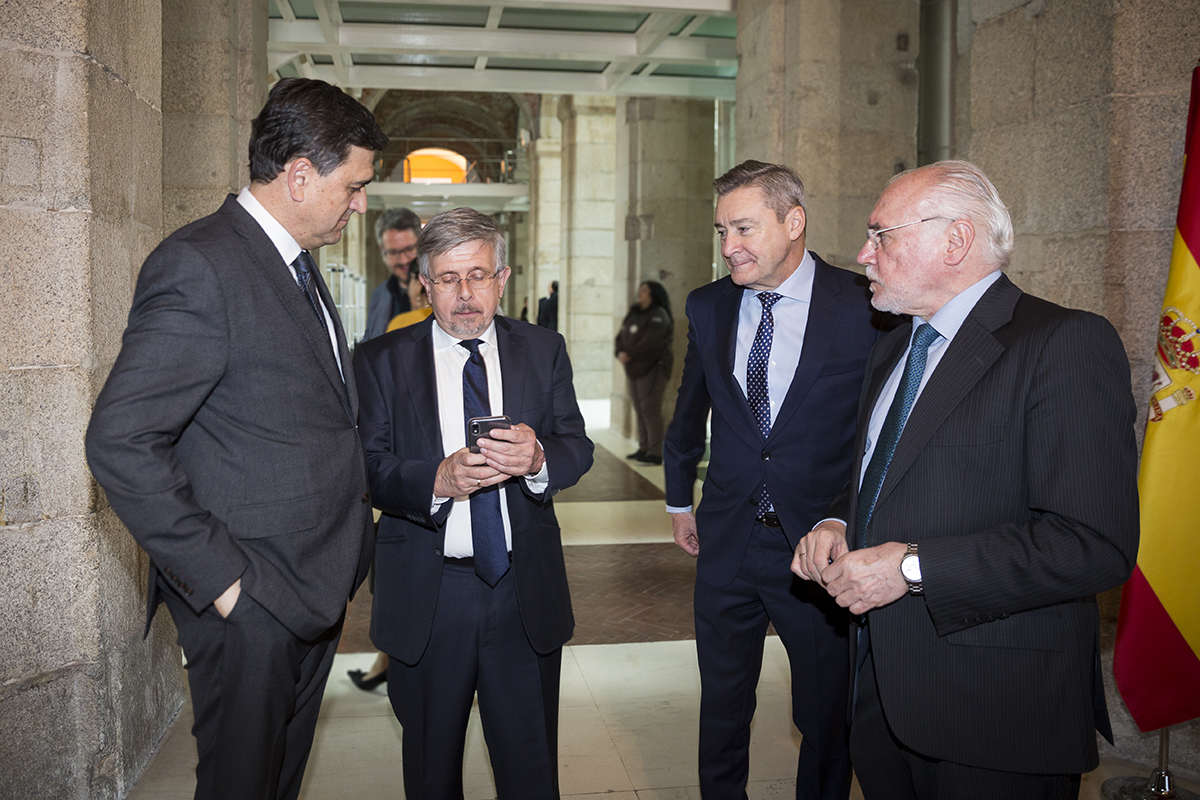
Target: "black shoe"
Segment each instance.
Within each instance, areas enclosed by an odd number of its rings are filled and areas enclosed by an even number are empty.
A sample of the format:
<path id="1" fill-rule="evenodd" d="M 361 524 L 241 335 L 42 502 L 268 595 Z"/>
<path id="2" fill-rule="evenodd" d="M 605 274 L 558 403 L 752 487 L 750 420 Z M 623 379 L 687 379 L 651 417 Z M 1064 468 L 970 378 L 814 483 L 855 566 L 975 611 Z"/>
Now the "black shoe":
<path id="1" fill-rule="evenodd" d="M 640 457 L 636 459 L 639 463 L 653 465 L 661 465 L 663 462 L 662 456 L 644 453 Z"/>
<path id="2" fill-rule="evenodd" d="M 643 450 L 639 449 L 637 451 L 626 456 L 627 459 L 640 460 L 646 456 L 646 454 Z"/>
<path id="3" fill-rule="evenodd" d="M 357 688 L 366 691 L 371 691 L 378 686 L 387 681 L 387 672 L 386 670 L 371 678 L 365 678 L 366 673 L 361 670 L 350 670 L 347 674 Z"/>

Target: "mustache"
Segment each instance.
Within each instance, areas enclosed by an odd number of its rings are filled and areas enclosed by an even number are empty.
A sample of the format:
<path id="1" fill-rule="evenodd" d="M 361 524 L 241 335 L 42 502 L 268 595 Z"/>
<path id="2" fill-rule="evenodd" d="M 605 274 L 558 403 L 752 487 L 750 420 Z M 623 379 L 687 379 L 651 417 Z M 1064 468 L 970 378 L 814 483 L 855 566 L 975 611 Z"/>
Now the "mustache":
<path id="1" fill-rule="evenodd" d="M 468 302 L 458 302 L 454 308 L 452 313 L 458 314 L 467 313 L 482 313 L 483 311 L 481 307 L 472 304 Z"/>

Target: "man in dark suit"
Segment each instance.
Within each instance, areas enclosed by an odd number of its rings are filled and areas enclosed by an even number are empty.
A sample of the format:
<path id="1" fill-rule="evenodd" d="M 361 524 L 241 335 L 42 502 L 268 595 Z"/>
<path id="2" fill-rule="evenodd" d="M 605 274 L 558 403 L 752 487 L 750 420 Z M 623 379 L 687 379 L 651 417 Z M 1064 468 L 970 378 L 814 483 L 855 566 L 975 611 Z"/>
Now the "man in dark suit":
<path id="1" fill-rule="evenodd" d="M 845 713 L 848 674 L 845 612 L 815 587 L 796 580 L 788 568 L 795 543 L 818 521 L 849 476 L 856 390 L 879 330 L 863 278 L 832 267 L 805 249 L 806 221 L 804 191 L 800 178 L 788 168 L 749 160 L 717 179 L 716 226 L 731 276 L 691 292 L 687 302 L 688 346 L 675 413 L 664 444 L 666 490 L 676 543 L 698 559 L 695 601 L 697 652 L 702 685 L 699 756 L 700 790 L 705 800 L 745 799 L 750 731 L 766 630 L 771 621 L 788 651 L 792 674 L 792 718 L 803 735 L 797 770 L 796 798 L 845 800 L 850 786 Z M 711 408 L 711 454 L 700 507 L 692 513 L 693 490 Z"/>
<path id="2" fill-rule="evenodd" d="M 552 330 L 557 330 L 558 320 L 558 281 L 552 281 L 549 287 L 549 292 L 548 296 L 539 300 L 539 306 L 537 316 L 537 325 Z"/>
<path id="3" fill-rule="evenodd" d="M 1001 274 L 1014 246 L 1010 218 L 992 183 L 972 164 L 951 160 L 899 175 L 877 201 L 859 259 L 866 267 L 877 308 L 915 317 L 879 343 L 871 356 L 860 404 L 854 478 L 825 521 L 799 544 L 792 568 L 823 587 L 855 616 L 856 698 L 851 729 L 851 756 L 866 798 L 1016 798 L 1077 798 L 1081 773 L 1098 765 L 1095 730 L 1111 736 L 1099 666 L 1096 593 L 1120 584 L 1132 573 L 1139 539 L 1133 404 L 1128 363 L 1120 339 L 1106 319 L 1026 295 Z"/>
<path id="4" fill-rule="evenodd" d="M 363 453 L 355 428 L 358 406 L 342 324 L 318 270 L 305 250 L 337 242 L 352 212 L 364 212 L 374 153 L 388 142 L 370 112 L 337 88 L 322 82 L 286 79 L 276 84 L 252 128 L 249 150 L 252 183 L 213 214 L 176 231 L 156 248 L 141 268 L 121 352 L 97 401 L 87 436 L 88 463 L 117 514 L 150 557 L 148 616 L 165 600 L 187 659 L 198 753 L 196 798 L 266 800 L 298 796 L 323 691 L 339 638 L 346 602 L 363 578 L 372 553 L 371 518 Z"/>
<path id="5" fill-rule="evenodd" d="M 561 647 L 572 635 L 574 623 L 559 532 L 551 497 L 576 482 L 591 466 L 593 449 L 576 402 L 565 344 L 560 335 L 495 314 L 509 273 L 503 232 L 493 219 L 464 207 L 430 219 L 419 239 L 420 278 L 432 302 L 433 318 L 363 343 L 354 357 L 362 405 L 360 423 L 374 503 L 381 511 L 371 638 L 390 658 L 387 691 L 402 727 L 405 796 L 425 800 L 461 800 L 464 740 L 472 703 L 476 693 L 499 800 L 545 800 L 558 797 L 557 730 Z M 491 432 L 473 453 L 467 446 L 467 419 L 506 414 L 514 427 Z"/>

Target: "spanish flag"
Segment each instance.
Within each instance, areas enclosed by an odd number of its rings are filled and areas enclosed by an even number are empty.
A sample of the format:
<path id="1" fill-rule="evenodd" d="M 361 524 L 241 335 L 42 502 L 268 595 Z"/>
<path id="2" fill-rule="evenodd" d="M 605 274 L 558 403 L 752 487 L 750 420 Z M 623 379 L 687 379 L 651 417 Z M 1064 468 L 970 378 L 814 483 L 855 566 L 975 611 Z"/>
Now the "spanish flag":
<path id="1" fill-rule="evenodd" d="M 1184 172 L 1171 264 L 1158 331 L 1155 368 L 1139 478 L 1141 538 L 1137 566 L 1122 594 L 1114 661 L 1114 678 L 1128 708 L 1143 733 L 1200 717 L 1200 523 L 1195 482 L 1195 463 L 1200 450 L 1200 305 L 1200 66 L 1193 70 L 1190 107 L 1184 150 Z"/>

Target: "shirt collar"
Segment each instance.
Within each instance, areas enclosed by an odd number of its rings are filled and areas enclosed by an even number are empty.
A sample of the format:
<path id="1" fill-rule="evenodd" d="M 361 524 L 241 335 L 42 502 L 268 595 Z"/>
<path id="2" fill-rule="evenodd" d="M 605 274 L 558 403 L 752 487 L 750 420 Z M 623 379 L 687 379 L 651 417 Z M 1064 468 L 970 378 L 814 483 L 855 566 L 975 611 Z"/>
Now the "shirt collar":
<path id="1" fill-rule="evenodd" d="M 771 291 L 784 297 L 806 303 L 810 301 L 815 271 L 815 261 L 811 253 L 806 250 L 801 262 L 793 273 L 776 288 Z M 756 296 L 762 292 L 752 289 L 752 296 Z"/>
<path id="2" fill-rule="evenodd" d="M 291 234 L 282 226 L 250 191 L 249 186 L 242 188 L 237 197 L 237 201 L 256 221 L 271 240 L 287 265 L 291 265 L 299 255 L 302 249 Z"/>
<path id="3" fill-rule="evenodd" d="M 432 331 L 434 351 L 444 350 L 458 346 L 462 340 L 446 332 L 440 325 L 435 316 Z M 494 318 L 487 328 L 476 337 L 492 347 L 496 347 L 495 319 Z M 463 348 L 464 353 L 468 352 Z"/>
<path id="4" fill-rule="evenodd" d="M 951 299 L 928 320 L 918 317 L 914 318 L 932 325 L 941 336 L 948 341 L 954 338 L 966 318 L 986 291 L 1002 274 L 997 270 L 990 273 Z M 918 325 L 914 324 L 914 331 Z"/>

